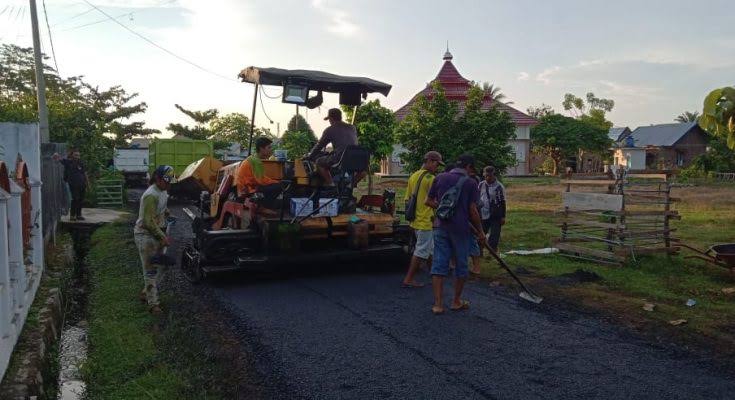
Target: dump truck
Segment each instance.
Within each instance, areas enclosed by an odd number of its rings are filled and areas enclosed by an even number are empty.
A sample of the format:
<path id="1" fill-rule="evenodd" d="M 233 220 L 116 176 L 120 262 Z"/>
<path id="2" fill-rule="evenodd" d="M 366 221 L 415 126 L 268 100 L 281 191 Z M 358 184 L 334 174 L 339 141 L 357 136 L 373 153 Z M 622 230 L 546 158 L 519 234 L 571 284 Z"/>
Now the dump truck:
<path id="1" fill-rule="evenodd" d="M 183 209 L 192 221 L 193 241 L 184 245 L 180 264 L 185 277 L 196 283 L 214 272 L 260 270 L 283 264 L 323 262 L 351 265 L 350 261 L 378 258 L 381 264 L 405 261 L 410 253 L 410 231 L 395 213 L 395 191 L 386 188 L 382 194 L 361 196 L 359 200 L 353 196 L 353 188 L 360 173 L 368 170 L 370 154 L 364 147 L 348 146 L 331 172 L 337 187 L 324 186 L 312 160 L 295 158 L 291 160 L 262 160 L 266 176 L 282 183 L 277 208 L 264 201 L 261 193 L 239 194 L 236 189 L 235 176 L 242 162 L 222 166 L 216 173 L 214 190 L 203 190 L 197 206 Z M 241 80 L 257 85 L 283 86 L 283 101 L 315 108 L 323 101 L 322 92 L 339 93 L 340 104 L 356 106 L 370 93 L 378 92 L 386 96 L 392 87 L 388 84 L 367 78 L 343 76 L 317 71 L 248 67 L 240 73 Z"/>
<path id="2" fill-rule="evenodd" d="M 173 167 L 176 177 L 180 176 L 191 163 L 204 157 L 213 157 L 213 145 L 212 141 L 204 140 L 182 139 L 177 138 L 165 139 L 156 138 L 151 143 L 149 147 L 149 173 L 153 172 L 158 165 L 169 165 Z"/>

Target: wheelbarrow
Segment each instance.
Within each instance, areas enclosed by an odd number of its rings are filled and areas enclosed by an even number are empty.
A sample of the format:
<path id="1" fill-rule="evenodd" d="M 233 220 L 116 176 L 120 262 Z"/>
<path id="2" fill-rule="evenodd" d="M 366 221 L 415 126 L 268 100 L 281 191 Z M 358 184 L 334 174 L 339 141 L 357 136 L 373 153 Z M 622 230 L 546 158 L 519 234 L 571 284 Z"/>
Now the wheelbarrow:
<path id="1" fill-rule="evenodd" d="M 694 258 L 703 260 L 709 263 L 729 269 L 735 279 L 735 243 L 721 244 L 711 246 L 705 251 L 696 248 L 680 242 L 679 245 L 695 252 L 697 255 L 684 257 L 687 258 Z"/>

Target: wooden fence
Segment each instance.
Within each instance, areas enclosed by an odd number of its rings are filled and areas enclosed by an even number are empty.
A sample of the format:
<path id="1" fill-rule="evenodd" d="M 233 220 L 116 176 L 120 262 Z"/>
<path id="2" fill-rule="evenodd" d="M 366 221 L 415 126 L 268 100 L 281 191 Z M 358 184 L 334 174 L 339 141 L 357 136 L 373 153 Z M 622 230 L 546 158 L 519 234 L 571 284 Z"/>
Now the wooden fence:
<path id="1" fill-rule="evenodd" d="M 671 204 L 677 200 L 671 196 L 671 186 L 664 174 L 634 174 L 626 175 L 622 170 L 618 177 L 611 179 L 607 176 L 562 180 L 561 184 L 565 187 L 562 197 L 561 217 L 559 223 L 561 234 L 555 245 L 561 253 L 573 257 L 611 264 L 621 264 L 642 254 L 660 253 L 673 253 L 679 251 L 679 247 L 674 245 L 678 240 L 671 235 L 675 230 L 670 225 L 670 219 L 680 219 L 677 211 L 671 209 Z"/>

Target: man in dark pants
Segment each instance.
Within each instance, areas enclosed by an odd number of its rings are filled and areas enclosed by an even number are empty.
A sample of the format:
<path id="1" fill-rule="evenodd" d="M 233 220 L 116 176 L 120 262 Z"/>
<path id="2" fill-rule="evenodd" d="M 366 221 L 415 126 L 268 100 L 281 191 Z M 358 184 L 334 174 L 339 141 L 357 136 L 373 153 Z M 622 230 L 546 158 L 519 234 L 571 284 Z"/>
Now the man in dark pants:
<path id="1" fill-rule="evenodd" d="M 88 178 L 85 165 L 80 158 L 80 152 L 75 149 L 71 151 L 66 159 L 60 159 L 59 153 L 55 153 L 52 157 L 55 161 L 59 161 L 64 167 L 64 179 L 70 187 L 71 197 L 70 221 L 84 221 L 85 219 L 82 215 L 82 207 L 88 183 Z"/>
<path id="2" fill-rule="evenodd" d="M 505 224 L 506 210 L 506 203 L 504 190 L 504 186 L 496 179 L 494 167 L 488 166 L 484 168 L 484 181 L 480 182 L 479 186 L 482 222 L 483 228 L 488 236 L 488 246 L 497 252 L 500 238 L 501 227 Z"/>

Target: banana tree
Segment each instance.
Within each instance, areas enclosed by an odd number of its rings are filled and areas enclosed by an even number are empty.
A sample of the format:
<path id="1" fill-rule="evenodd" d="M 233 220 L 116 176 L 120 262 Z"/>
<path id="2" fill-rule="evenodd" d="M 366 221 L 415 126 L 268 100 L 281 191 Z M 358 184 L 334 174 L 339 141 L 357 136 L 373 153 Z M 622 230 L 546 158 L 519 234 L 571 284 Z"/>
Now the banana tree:
<path id="1" fill-rule="evenodd" d="M 700 126 L 705 130 L 714 135 L 726 139 L 727 145 L 730 149 L 735 149 L 735 87 L 723 87 L 725 88 L 715 89 L 705 98 L 703 112 L 699 122 Z"/>

